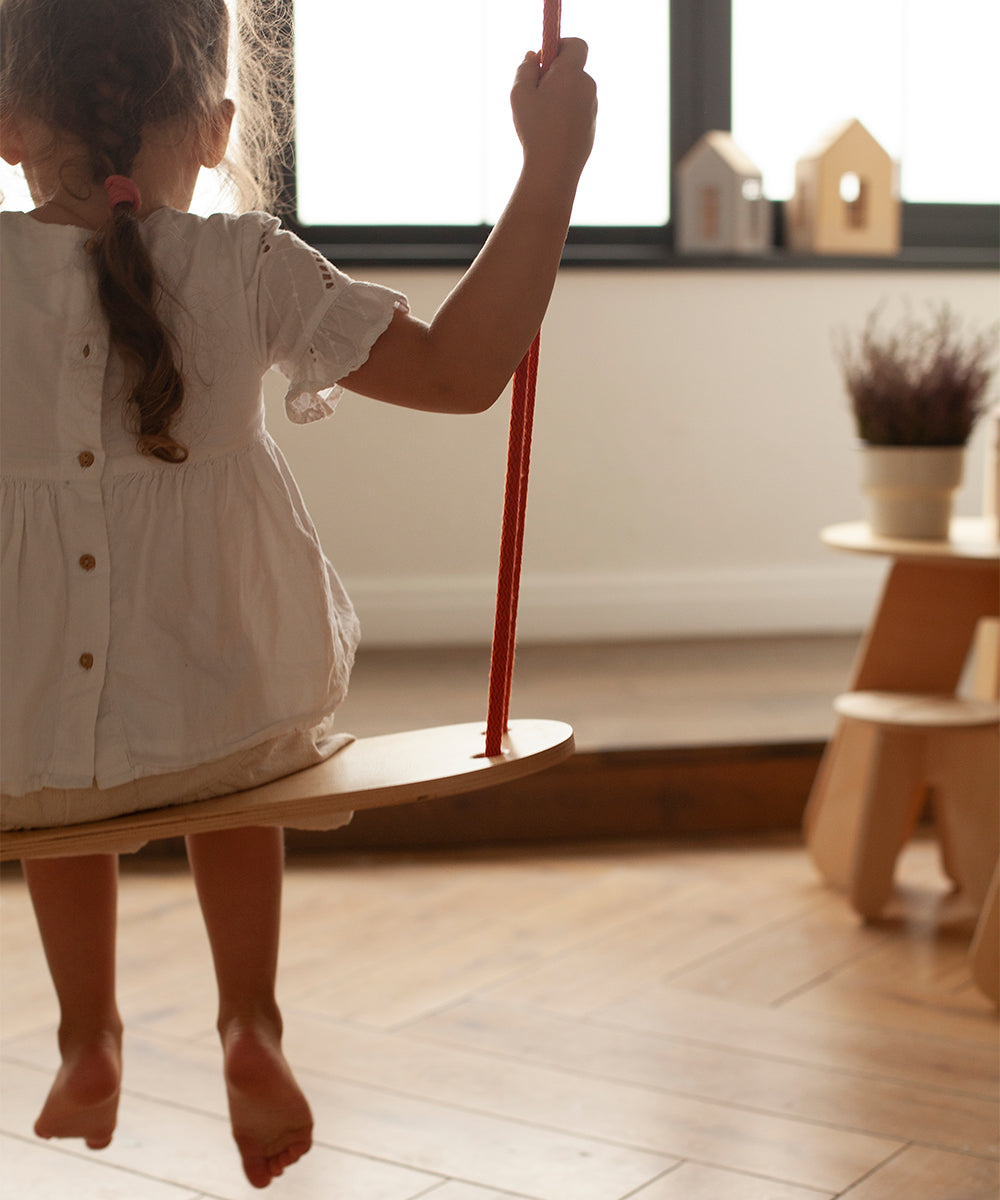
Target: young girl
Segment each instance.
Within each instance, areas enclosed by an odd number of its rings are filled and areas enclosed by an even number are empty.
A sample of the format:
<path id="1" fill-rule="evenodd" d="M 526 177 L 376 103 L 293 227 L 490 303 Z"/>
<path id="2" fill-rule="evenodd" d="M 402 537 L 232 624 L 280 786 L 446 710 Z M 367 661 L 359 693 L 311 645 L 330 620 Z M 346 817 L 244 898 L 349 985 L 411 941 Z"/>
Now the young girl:
<path id="1" fill-rule="evenodd" d="M 345 693 L 359 630 L 350 604 L 322 551 L 284 459 L 264 428 L 260 378 L 274 364 L 289 378 L 285 409 L 294 422 L 310 422 L 331 413 L 341 384 L 376 400 L 427 411 L 465 413 L 486 410 L 501 393 L 540 323 L 554 281 L 578 179 L 591 147 L 596 104 L 583 42 L 568 40 L 544 78 L 534 52 L 518 68 L 511 101 L 525 162 L 509 204 L 482 252 L 429 324 L 416 320 L 400 294 L 349 279 L 261 212 L 201 219 L 187 213 L 199 171 L 223 161 L 235 109 L 228 98 L 226 0 L 0 0 L 0 153 L 24 171 L 37 208 L 2 214 L 3 827 L 61 824 L 239 790 L 320 761 L 340 746 L 331 717 Z M 188 838 L 188 853 L 212 948 L 219 993 L 219 1026 L 234 1135 L 250 1182 L 264 1187 L 310 1147 L 312 1122 L 308 1105 L 283 1056 L 275 986 L 283 848 L 280 830 L 250 829 Z M 120 1087 L 122 1029 L 114 995 L 117 859 L 97 856 L 23 864 L 59 1002 L 61 1066 L 35 1127 L 41 1137 L 78 1137 L 98 1149 L 112 1140 Z M 260 146 L 259 121 L 241 107 L 241 140 Z M 243 61 L 241 96 L 253 91 L 248 61 Z"/>

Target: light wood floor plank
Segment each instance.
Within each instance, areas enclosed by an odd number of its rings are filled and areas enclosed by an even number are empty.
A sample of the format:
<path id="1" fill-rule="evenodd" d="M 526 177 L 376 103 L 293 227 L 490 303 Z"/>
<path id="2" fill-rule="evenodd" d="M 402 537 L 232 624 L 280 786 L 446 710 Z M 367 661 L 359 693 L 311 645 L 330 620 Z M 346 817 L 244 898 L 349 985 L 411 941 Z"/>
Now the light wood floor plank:
<path id="1" fill-rule="evenodd" d="M 494 1189 L 452 1180 L 442 1185 L 418 1200 L 537 1200 L 537 1197 L 530 1197 L 508 1191 L 501 1192 Z"/>
<path id="2" fill-rule="evenodd" d="M 455 936 L 442 929 L 410 930 L 410 937 L 385 950 L 370 967 L 351 970 L 337 948 L 327 963 L 313 961 L 311 975 L 291 967 L 286 971 L 286 988 L 296 1001 L 329 1015 L 384 1028 L 404 1023 L 553 956 L 617 932 L 624 925 L 647 918 L 669 904 L 669 885 L 654 872 L 623 873 L 611 868 L 592 871 L 590 878 L 564 890 L 563 894 L 528 907 L 515 899 L 512 911 L 499 907 L 492 898 L 482 899 L 476 878 L 470 878 L 466 894 L 454 897 L 455 906 L 470 919 L 475 912 L 481 916 L 472 928 Z"/>
<path id="3" fill-rule="evenodd" d="M 514 1120 L 506 1120 L 315 1076 L 309 1079 L 308 1090 L 315 1114 L 338 1142 L 358 1154 L 391 1155 L 393 1160 L 417 1169 L 549 1200 L 605 1200 L 608 1196 L 625 1195 L 661 1173 L 673 1161 L 669 1158 L 591 1138 L 576 1136 Z"/>
<path id="4" fill-rule="evenodd" d="M 0 1176 L 2 1180 L 2 1194 L 12 1200 L 135 1200 L 202 1200 L 200 1193 L 108 1165 L 95 1157 L 84 1159 L 78 1155 L 51 1150 L 42 1144 L 0 1134 Z"/>
<path id="5" fill-rule="evenodd" d="M 677 1097 L 691 1096 L 733 1108 L 728 1121 L 738 1127 L 745 1112 L 801 1122 L 802 1128 L 787 1135 L 820 1156 L 816 1143 L 832 1138 L 826 1150 L 835 1157 L 832 1131 L 865 1131 L 902 1142 L 909 1138 L 982 1154 L 997 1154 L 997 1114 L 995 1101 L 878 1079 L 864 1072 L 860 1063 L 845 1063 L 836 1071 L 842 1087 L 832 1088 L 830 1071 L 753 1053 L 683 1042 L 641 1032 L 570 1020 L 520 1008 L 473 1001 L 410 1027 L 409 1034 L 476 1049 L 485 1055 L 506 1055 L 580 1074 L 655 1088 Z M 668 1139 L 664 1146 L 680 1156 L 749 1169 L 823 1188 L 837 1182 L 819 1175 L 805 1176 L 774 1164 L 738 1162 L 703 1143 L 696 1149 L 671 1145 Z"/>
<path id="6" fill-rule="evenodd" d="M 773 1180 L 741 1174 L 695 1163 L 683 1163 L 678 1168 L 635 1194 L 630 1200 L 831 1200 L 832 1193 L 807 1189 Z"/>
<path id="7" fill-rule="evenodd" d="M 565 1071 L 548 1055 L 526 1053 L 519 1062 L 510 1047 L 479 1054 L 437 1042 L 424 1044 L 412 1034 L 374 1035 L 346 1025 L 339 1028 L 328 1022 L 317 1026 L 300 1018 L 290 1047 L 305 1062 L 320 1041 L 325 1042 L 335 1074 L 358 1082 L 469 1109 L 678 1157 L 689 1156 L 822 1186 L 843 1184 L 893 1151 L 895 1141 L 823 1128 L 784 1114 L 775 1116 L 728 1101 L 721 1103 L 695 1091 L 686 1096 L 670 1090 L 672 1080 L 652 1069 L 638 1084 L 616 1080 L 612 1072 L 584 1071 L 575 1062 Z M 590 1040 L 591 1030 L 574 1026 L 565 1031 L 569 1040 L 578 1034 Z"/>
<path id="8" fill-rule="evenodd" d="M 1000 1191 L 1000 1170 L 997 1163 L 929 1148 L 914 1146 L 906 1149 L 869 1177 L 844 1193 L 846 1200 L 953 1200 L 995 1200 Z"/>
<path id="9" fill-rule="evenodd" d="M 827 906 L 829 898 L 811 887 L 805 894 L 768 879 L 755 885 L 702 881 L 668 899 L 660 910 L 640 917 L 594 943 L 519 970 L 512 978 L 489 989 L 499 999 L 542 1006 L 569 1015 L 587 1015 L 626 998 L 670 974 L 699 970 L 704 962 L 713 963 L 720 956 L 739 951 L 749 939 L 774 927 L 779 929 L 813 905 Z"/>
<path id="10" fill-rule="evenodd" d="M 987 1054 L 996 1043 L 995 1006 L 971 984 L 968 960 L 969 935 L 945 934 L 933 938 L 901 936 L 899 930 L 873 954 L 843 964 L 839 970 L 786 1000 L 787 1010 L 847 1020 L 900 1031 L 980 1042 Z"/>
<path id="11" fill-rule="evenodd" d="M 602 1010 L 595 1016 L 599 1022 L 658 1033 L 667 1037 L 803 1063 L 817 1067 L 851 1071 L 893 1081 L 962 1092 L 995 1102 L 1000 1094 L 1000 1040 L 996 1026 L 985 1021 L 993 1053 L 984 1053 L 984 1042 L 902 1032 L 844 1020 L 833 1020 L 782 1007 L 752 1006 L 662 984 L 640 992 L 624 1002 Z"/>
<path id="12" fill-rule="evenodd" d="M 860 925 L 839 896 L 829 894 L 823 903 L 796 914 L 788 920 L 759 931 L 697 965 L 671 973 L 671 980 L 677 985 L 693 991 L 763 1005 L 776 1003 L 876 949 L 890 937 L 884 929 Z"/>

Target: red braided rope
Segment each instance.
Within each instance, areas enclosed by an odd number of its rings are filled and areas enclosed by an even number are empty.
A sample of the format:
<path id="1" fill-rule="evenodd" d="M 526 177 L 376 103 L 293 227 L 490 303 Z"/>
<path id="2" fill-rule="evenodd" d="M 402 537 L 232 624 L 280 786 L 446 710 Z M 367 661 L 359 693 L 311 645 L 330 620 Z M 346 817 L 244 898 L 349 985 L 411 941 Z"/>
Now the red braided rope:
<path id="1" fill-rule="evenodd" d="M 543 40 L 541 56 L 541 66 L 543 73 L 550 67 L 558 54 L 560 37 L 561 13 L 561 0 L 544 0 L 543 13 Z"/>
<path id="2" fill-rule="evenodd" d="M 540 338 L 536 337 L 514 376 L 497 589 L 497 599 L 491 659 L 485 755 L 491 757 L 502 754 L 502 737 L 507 728 L 511 695 L 520 579 Z M 544 73 L 558 54 L 562 0 L 545 0 L 544 7 L 541 67 Z"/>

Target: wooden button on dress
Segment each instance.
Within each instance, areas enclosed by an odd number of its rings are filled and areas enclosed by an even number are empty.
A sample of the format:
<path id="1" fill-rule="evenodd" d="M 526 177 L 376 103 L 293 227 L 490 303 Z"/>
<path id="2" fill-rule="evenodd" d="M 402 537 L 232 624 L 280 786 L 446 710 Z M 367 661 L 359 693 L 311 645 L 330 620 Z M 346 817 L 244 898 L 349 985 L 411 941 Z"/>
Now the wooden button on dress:
<path id="1" fill-rule="evenodd" d="M 81 666 L 86 670 L 90 670 L 93 666 L 94 662 L 94 658 L 92 654 L 86 652 L 81 655 L 79 661 Z"/>
<path id="2" fill-rule="evenodd" d="M 92 571 L 96 566 L 96 560 L 94 556 L 89 554 L 83 554 L 79 560 L 79 564 L 82 569 L 86 571 Z"/>
<path id="3" fill-rule="evenodd" d="M 78 461 L 81 467 L 86 468 L 92 466 L 95 460 L 95 457 L 93 453 L 89 451 L 83 451 L 78 456 Z"/>

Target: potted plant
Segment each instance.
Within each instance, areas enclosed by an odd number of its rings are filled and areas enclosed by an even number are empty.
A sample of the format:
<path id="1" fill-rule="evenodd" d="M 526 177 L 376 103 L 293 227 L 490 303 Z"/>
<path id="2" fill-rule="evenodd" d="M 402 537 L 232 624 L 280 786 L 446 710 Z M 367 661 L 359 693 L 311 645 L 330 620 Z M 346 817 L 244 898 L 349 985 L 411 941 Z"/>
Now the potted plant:
<path id="1" fill-rule="evenodd" d="M 858 339 L 843 337 L 838 351 L 862 452 L 862 486 L 866 493 L 871 532 L 885 537 L 947 539 L 954 495 L 962 480 L 964 448 L 985 404 L 985 393 L 992 375 L 995 329 L 966 335 L 947 304 L 932 310 L 929 320 L 922 321 L 908 312 L 897 329 L 882 332 L 879 309 L 872 313 Z"/>

